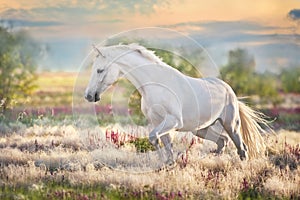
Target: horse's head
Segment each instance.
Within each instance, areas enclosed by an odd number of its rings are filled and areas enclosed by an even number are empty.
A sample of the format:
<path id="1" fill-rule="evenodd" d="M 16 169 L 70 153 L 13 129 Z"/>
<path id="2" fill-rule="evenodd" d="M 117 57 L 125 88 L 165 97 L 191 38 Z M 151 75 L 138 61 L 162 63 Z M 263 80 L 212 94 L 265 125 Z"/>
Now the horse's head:
<path id="1" fill-rule="evenodd" d="M 119 67 L 114 63 L 99 49 L 94 46 L 94 49 L 97 54 L 96 59 L 95 59 L 92 67 L 92 71 L 88 86 L 87 87 L 85 91 L 85 99 L 89 101 L 90 102 L 96 102 L 100 100 L 100 95 L 119 78 Z"/>

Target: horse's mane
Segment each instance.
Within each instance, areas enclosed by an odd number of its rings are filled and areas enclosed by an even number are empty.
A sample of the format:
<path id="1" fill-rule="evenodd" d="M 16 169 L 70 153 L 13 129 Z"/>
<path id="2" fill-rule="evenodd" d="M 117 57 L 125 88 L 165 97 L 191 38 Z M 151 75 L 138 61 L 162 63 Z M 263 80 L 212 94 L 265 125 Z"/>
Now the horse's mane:
<path id="1" fill-rule="evenodd" d="M 161 65 L 166 65 L 166 63 L 165 63 L 157 56 L 156 56 L 154 51 L 151 51 L 140 45 L 135 43 L 133 43 L 128 45 L 129 49 L 138 51 L 142 56 L 148 59 L 149 59 L 149 60 Z"/>

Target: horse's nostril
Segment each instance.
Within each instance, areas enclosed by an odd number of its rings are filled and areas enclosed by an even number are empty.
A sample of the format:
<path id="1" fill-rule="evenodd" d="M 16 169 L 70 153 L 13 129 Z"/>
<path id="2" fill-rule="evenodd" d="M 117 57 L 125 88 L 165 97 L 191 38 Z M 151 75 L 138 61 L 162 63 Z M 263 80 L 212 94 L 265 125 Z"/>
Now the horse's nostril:
<path id="1" fill-rule="evenodd" d="M 95 102 L 96 102 L 100 100 L 100 97 L 98 93 L 95 94 L 95 100 L 94 98 Z"/>
<path id="2" fill-rule="evenodd" d="M 92 100 L 93 96 L 92 98 L 92 95 L 88 94 L 86 97 L 87 100 Z"/>

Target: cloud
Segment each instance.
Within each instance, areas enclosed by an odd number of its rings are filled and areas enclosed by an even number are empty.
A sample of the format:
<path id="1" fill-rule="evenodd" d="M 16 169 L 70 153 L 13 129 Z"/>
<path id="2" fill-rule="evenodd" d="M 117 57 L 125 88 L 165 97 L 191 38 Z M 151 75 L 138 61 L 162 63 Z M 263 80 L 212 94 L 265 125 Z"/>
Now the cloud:
<path id="1" fill-rule="evenodd" d="M 106 0 L 98 1 L 100 0 L 80 1 L 69 0 L 59 1 L 51 1 L 45 0 L 45 4 L 34 4 L 29 6 L 24 6 L 21 8 L 8 8 L 0 12 L 0 18 L 9 18 L 27 20 L 31 20 L 36 19 L 56 21 L 57 20 L 62 21 L 65 23 L 71 22 L 72 23 L 84 23 L 90 21 L 95 21 L 100 19 L 104 21 L 111 18 L 118 18 L 130 15 L 137 13 L 147 15 L 151 14 L 155 12 L 155 7 L 167 5 L 169 0 L 138 0 L 116 1 Z"/>
<path id="2" fill-rule="evenodd" d="M 115 23 L 120 23 L 124 22 L 124 20 L 118 19 L 107 19 L 105 20 L 101 20 L 91 21 L 88 23 L 106 23 L 110 24 Z"/>
<path id="3" fill-rule="evenodd" d="M 294 9 L 292 10 L 288 13 L 288 16 L 293 20 L 300 20 L 300 9 Z"/>
<path id="4" fill-rule="evenodd" d="M 266 26 L 255 22 L 247 21 L 215 21 L 211 22 L 203 23 L 202 26 L 208 29 L 216 31 L 227 31 L 225 32 L 232 31 L 237 31 L 241 32 L 250 31 L 254 31 L 271 30 L 275 29 L 278 27 L 270 26 Z"/>
<path id="5" fill-rule="evenodd" d="M 0 20 L 4 22 L 1 23 L 8 25 L 12 25 L 14 27 L 41 27 L 54 26 L 63 25 L 63 23 L 54 21 L 32 21 L 28 20 L 12 19 L 4 19 Z"/>
<path id="6" fill-rule="evenodd" d="M 220 34 L 231 32 L 244 32 L 251 31 L 253 32 L 258 31 L 262 31 L 280 29 L 279 27 L 269 26 L 263 25 L 256 22 L 248 21 L 208 21 L 204 22 L 202 21 L 200 22 L 193 22 L 179 23 L 165 26 L 163 27 L 174 28 L 187 27 L 192 27 L 196 28 L 197 27 L 202 29 L 203 31 L 208 32 L 212 32 Z"/>
<path id="7" fill-rule="evenodd" d="M 144 14 L 149 14 L 155 12 L 154 6 L 162 6 L 167 5 L 169 1 L 167 0 L 136 0 L 118 1 L 104 0 L 101 5 L 102 9 L 104 4 L 105 6 L 105 10 L 107 10 L 115 12 L 129 12 L 127 11 L 132 12 Z"/>
<path id="8" fill-rule="evenodd" d="M 202 22 L 193 22 L 181 23 L 170 25 L 164 27 L 172 28 L 184 32 L 200 41 L 202 45 L 206 46 L 219 45 L 222 43 L 246 43 L 250 44 L 271 43 L 275 40 L 278 42 L 286 39 L 286 32 L 291 32 L 291 27 L 280 27 L 272 26 L 261 24 L 257 22 L 247 21 L 204 21 L 206 22 L 200 21 Z M 293 36 L 299 38 L 299 36 L 295 35 Z"/>
<path id="9" fill-rule="evenodd" d="M 300 36 L 292 32 L 293 27 L 289 26 L 285 27 L 281 27 L 265 25 L 258 22 L 248 21 L 208 21 L 202 22 L 193 22 L 181 23 L 169 25 L 163 27 L 173 28 L 173 29 L 182 31 L 193 37 L 199 39 L 199 41 L 203 41 L 203 45 L 213 45 L 223 43 L 250 43 L 254 44 L 263 43 L 271 43 L 275 40 L 277 41 L 275 42 L 286 41 L 289 39 L 296 39 L 299 44 Z"/>

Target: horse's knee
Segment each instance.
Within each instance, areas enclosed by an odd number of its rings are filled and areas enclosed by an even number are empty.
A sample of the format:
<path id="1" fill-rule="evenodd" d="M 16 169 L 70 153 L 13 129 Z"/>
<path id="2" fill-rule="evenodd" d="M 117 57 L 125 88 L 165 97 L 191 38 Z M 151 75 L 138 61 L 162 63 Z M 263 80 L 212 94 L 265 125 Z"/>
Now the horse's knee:
<path id="1" fill-rule="evenodd" d="M 152 132 L 149 134 L 149 142 L 157 149 L 159 146 L 159 140 L 157 139 L 159 139 L 156 133 Z"/>

